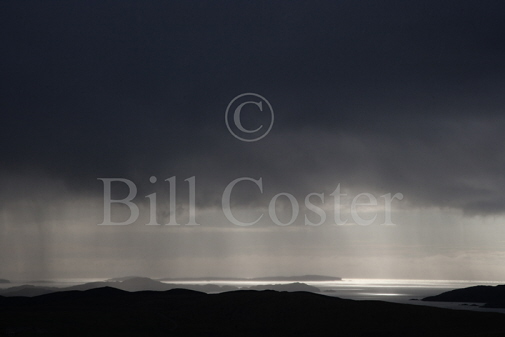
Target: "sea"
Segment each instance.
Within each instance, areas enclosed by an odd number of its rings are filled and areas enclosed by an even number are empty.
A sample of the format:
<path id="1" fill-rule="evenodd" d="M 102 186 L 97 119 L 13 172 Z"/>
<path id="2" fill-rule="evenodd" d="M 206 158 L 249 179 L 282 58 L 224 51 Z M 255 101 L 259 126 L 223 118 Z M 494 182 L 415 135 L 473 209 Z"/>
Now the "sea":
<path id="1" fill-rule="evenodd" d="M 374 279 L 352 278 L 339 281 L 302 282 L 321 289 L 320 294 L 329 296 L 361 301 L 365 300 L 382 301 L 415 305 L 423 305 L 460 310 L 487 311 L 505 313 L 505 309 L 487 308 L 480 308 L 481 303 L 465 303 L 431 302 L 420 301 L 424 297 L 437 295 L 446 291 L 480 285 L 486 285 L 493 286 L 505 283 L 504 281 L 436 280 L 402 279 Z M 32 281 L 20 280 L 5 284 L 0 284 L 0 289 L 29 284 L 37 286 L 54 287 L 67 287 L 90 282 L 105 281 L 105 279 L 98 279 L 83 278 L 79 279 L 63 279 L 43 281 Z M 229 285 L 241 288 L 245 288 L 257 285 L 294 283 L 291 281 L 248 281 L 238 280 L 206 281 L 179 281 L 164 283 L 191 284 L 206 284 Z"/>

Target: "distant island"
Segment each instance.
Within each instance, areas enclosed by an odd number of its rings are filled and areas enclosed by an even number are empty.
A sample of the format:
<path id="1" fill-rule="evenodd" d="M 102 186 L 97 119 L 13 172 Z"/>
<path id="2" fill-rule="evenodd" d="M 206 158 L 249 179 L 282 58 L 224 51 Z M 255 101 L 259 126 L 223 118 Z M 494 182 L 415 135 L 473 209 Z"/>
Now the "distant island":
<path id="1" fill-rule="evenodd" d="M 189 284 L 167 283 L 144 277 L 126 277 L 124 278 L 109 279 L 108 281 L 84 283 L 84 284 L 61 288 L 43 286 L 27 285 L 18 286 L 5 289 L 0 289 L 0 296 L 6 296 L 10 297 L 17 296 L 30 297 L 65 291 L 85 291 L 93 289 L 108 287 L 130 292 L 141 291 L 165 291 L 184 288 L 185 289 L 207 293 L 219 293 L 228 291 L 245 290 L 266 290 L 287 291 L 291 292 L 296 291 L 304 291 L 317 293 L 321 292 L 319 288 L 298 282 L 293 282 L 281 284 L 272 284 L 241 287 L 227 285 L 205 284 Z"/>
<path id="2" fill-rule="evenodd" d="M 480 285 L 476 286 L 448 291 L 438 295 L 424 298 L 421 301 L 450 302 L 482 303 L 484 303 L 484 307 L 505 308 L 505 285 L 489 286 Z"/>
<path id="3" fill-rule="evenodd" d="M 129 292 L 109 287 L 103 287 L 85 291 L 68 291 L 33 297 L 0 297 L 1 316 L 0 321 L 0 334 L 7 336 L 154 336 L 218 336 L 225 337 L 248 336 L 285 336 L 290 337 L 309 336 L 313 337 L 326 336 L 354 337 L 359 336 L 444 337 L 479 336 L 505 336 L 504 314 L 445 309 L 422 306 L 391 303 L 379 301 L 354 301 L 305 292 L 287 292 L 242 290 L 209 295 L 201 292 L 179 289 L 160 292 L 154 291 Z"/>
<path id="4" fill-rule="evenodd" d="M 251 290 L 265 290 L 286 291 L 292 292 L 301 291 L 319 293 L 320 289 L 316 287 L 308 285 L 304 283 L 294 282 L 296 283 L 282 284 L 277 284 L 259 285 L 247 287 L 246 289 Z"/>
<path id="5" fill-rule="evenodd" d="M 7 283 L 11 283 L 9 280 L 5 279 L 0 279 L 0 283 L 4 283 L 3 284 Z"/>
<path id="6" fill-rule="evenodd" d="M 253 278 L 215 277 L 177 278 L 162 278 L 157 280 L 164 281 L 257 281 L 261 282 L 263 281 L 268 282 L 273 281 L 284 282 L 282 281 L 299 282 L 310 282 L 333 281 L 340 281 L 343 279 L 339 277 L 316 275 L 302 275 L 300 276 L 282 276 L 260 277 Z"/>

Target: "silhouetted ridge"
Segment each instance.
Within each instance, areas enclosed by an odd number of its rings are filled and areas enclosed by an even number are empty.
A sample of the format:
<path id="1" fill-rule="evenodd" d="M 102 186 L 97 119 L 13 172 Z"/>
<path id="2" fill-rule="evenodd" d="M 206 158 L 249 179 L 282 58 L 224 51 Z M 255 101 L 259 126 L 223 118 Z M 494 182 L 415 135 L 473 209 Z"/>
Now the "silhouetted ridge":
<path id="1" fill-rule="evenodd" d="M 208 295 L 204 292 L 180 288 L 175 288 L 177 289 L 171 289 L 164 292 L 171 296 L 197 296 Z"/>
<path id="2" fill-rule="evenodd" d="M 0 298 L 0 335 L 11 335 L 13 331 L 23 331 L 23 336 L 45 335 L 50 336 L 198 336 L 243 337 L 262 336 L 308 336 L 312 337 L 325 336 L 400 336 L 404 337 L 421 336 L 454 336 L 505 336 L 502 314 L 464 311 L 373 301 L 353 301 L 304 292 L 286 292 L 246 290 L 209 295 L 178 289 L 162 292 L 126 292 L 115 289 L 102 288 L 89 291 L 77 291 L 63 292 L 30 298 Z"/>
<path id="3" fill-rule="evenodd" d="M 216 293 L 241 289 L 240 287 L 228 285 L 202 284 L 188 284 L 166 283 L 144 277 L 130 277 L 120 281 L 93 282 L 62 288 L 55 288 L 40 286 L 27 285 L 9 288 L 0 290 L 0 295 L 7 296 L 27 296 L 32 297 L 62 291 L 74 291 L 72 290 L 84 291 L 92 289 L 108 287 L 131 292 L 144 291 L 165 291 L 173 289 L 178 289 L 182 288 L 200 292 L 211 293 Z M 320 292 L 319 288 L 307 285 L 303 283 L 295 282 L 296 283 L 262 285 L 249 287 L 249 288 L 258 290 L 271 289 L 282 291 L 303 291 Z"/>
<path id="4" fill-rule="evenodd" d="M 124 295 L 125 291 L 115 288 L 111 287 L 106 286 L 108 287 L 96 288 L 87 290 L 83 292 L 86 296 L 119 296 Z"/>

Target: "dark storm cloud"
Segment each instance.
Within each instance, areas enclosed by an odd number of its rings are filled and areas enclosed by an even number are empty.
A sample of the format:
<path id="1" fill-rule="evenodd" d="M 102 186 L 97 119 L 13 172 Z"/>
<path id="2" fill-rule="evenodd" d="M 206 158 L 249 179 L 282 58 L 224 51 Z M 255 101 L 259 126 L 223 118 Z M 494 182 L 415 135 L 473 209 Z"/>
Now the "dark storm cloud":
<path id="1" fill-rule="evenodd" d="M 498 212 L 504 209 L 503 109 L 505 101 L 505 26 L 501 1 L 413 1 L 229 2 L 64 2 L 24 2 L 6 1 L 1 3 L 1 98 L 2 120 L 0 131 L 3 180 L 13 173 L 63 181 L 72 193 L 103 193 L 98 177 L 121 177 L 135 180 L 144 195 L 153 192 L 148 177 L 197 177 L 199 204 L 217 204 L 225 185 L 239 176 L 262 177 L 271 194 L 286 191 L 304 195 L 311 192 L 332 191 L 338 183 L 381 192 L 402 192 L 413 204 L 456 207 L 472 213 Z M 243 92 L 256 92 L 266 97 L 274 107 L 276 122 L 269 136 L 257 143 L 241 143 L 229 134 L 224 123 L 224 111 L 230 99 Z M 254 202 L 255 197 L 246 193 L 238 202 Z"/>

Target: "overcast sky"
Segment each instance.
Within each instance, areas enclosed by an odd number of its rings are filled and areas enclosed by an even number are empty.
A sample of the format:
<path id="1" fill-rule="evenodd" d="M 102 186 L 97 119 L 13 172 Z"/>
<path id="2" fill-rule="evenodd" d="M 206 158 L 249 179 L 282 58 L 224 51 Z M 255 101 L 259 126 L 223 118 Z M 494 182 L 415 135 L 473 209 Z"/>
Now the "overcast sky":
<path id="1" fill-rule="evenodd" d="M 273 275 L 318 274 L 351 277 L 505 280 L 505 5 L 500 1 L 149 1 L 1 1 L 0 6 L 0 140 L 0 278 L 29 279 L 139 275 L 155 277 L 212 276 L 252 277 Z M 106 225 L 105 179 L 128 179 L 138 190 L 132 202 L 139 210 L 139 218 L 129 225 Z M 127 204 L 111 204 L 112 222 L 125 222 L 133 212 Z M 257 141 L 241 141 L 231 134 L 241 132 L 237 122 L 246 130 L 270 131 Z M 124 182 L 111 182 L 112 199 L 121 200 L 131 191 Z M 243 93 L 256 93 L 263 98 L 249 97 L 239 114 L 232 100 Z M 188 226 L 193 191 L 197 226 Z M 227 186 L 231 189 L 229 208 L 222 206 Z M 227 209 L 238 222 L 256 224 L 241 227 L 228 218 Z M 170 186 L 175 187 L 175 207 L 170 207 Z M 154 217 L 150 211 L 153 192 L 157 198 Z M 180 226 L 166 226 L 173 216 Z M 336 206 L 337 187 L 343 195 Z M 299 206 L 298 216 L 293 210 L 293 199 Z M 194 176 L 194 189 L 186 180 Z M 250 140 L 257 134 L 241 133 Z M 152 219 L 162 225 L 146 225 Z M 304 225 L 306 220 L 319 226 Z"/>

